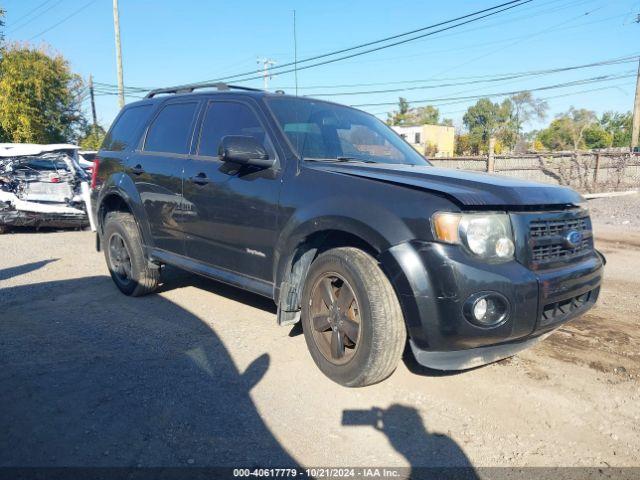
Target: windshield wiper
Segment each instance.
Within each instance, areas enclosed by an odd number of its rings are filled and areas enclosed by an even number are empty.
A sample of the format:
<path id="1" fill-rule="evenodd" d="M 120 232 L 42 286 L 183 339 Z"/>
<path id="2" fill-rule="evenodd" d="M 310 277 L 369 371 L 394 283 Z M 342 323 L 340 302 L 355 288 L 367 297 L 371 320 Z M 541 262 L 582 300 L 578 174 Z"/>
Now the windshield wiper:
<path id="1" fill-rule="evenodd" d="M 308 158 L 310 157 L 305 158 L 306 161 L 329 162 L 349 162 L 372 163 L 379 163 L 372 160 L 366 160 L 353 157 L 343 156 L 337 156 L 339 157 L 331 158 L 327 157 L 323 158 Z"/>
<path id="2" fill-rule="evenodd" d="M 377 163 L 376 161 L 370 160 L 361 159 L 353 157 L 345 156 L 339 156 L 334 160 L 341 162 L 352 162 L 373 163 Z"/>

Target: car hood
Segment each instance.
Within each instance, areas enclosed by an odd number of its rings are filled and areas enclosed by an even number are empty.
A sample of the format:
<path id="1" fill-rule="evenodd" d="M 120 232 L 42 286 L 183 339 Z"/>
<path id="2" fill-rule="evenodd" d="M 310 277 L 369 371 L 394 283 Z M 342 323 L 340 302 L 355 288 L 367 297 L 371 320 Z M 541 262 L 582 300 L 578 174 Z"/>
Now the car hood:
<path id="1" fill-rule="evenodd" d="M 570 188 L 520 180 L 505 176 L 428 166 L 319 162 L 307 162 L 308 167 L 326 171 L 418 188 L 442 194 L 465 206 L 489 207 L 556 205 L 578 204 L 583 201 L 582 196 Z"/>

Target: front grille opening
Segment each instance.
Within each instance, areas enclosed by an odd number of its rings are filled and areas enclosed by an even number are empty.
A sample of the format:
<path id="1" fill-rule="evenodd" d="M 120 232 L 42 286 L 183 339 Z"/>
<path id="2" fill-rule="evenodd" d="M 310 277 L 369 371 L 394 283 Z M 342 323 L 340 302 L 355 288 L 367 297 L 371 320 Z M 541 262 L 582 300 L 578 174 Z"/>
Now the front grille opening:
<path id="1" fill-rule="evenodd" d="M 589 239 L 584 239 L 581 244 L 573 248 L 567 248 L 561 244 L 537 246 L 532 249 L 532 261 L 539 262 L 556 259 L 568 258 L 576 256 L 580 253 L 590 250 L 591 242 Z"/>
<path id="2" fill-rule="evenodd" d="M 555 220 L 547 221 L 543 220 L 539 221 L 532 221 L 530 225 L 530 236 L 533 238 L 543 237 L 548 236 L 561 235 L 565 232 L 570 230 L 585 231 L 589 229 L 588 222 L 588 217 L 582 217 L 584 218 L 579 218 L 563 220 Z"/>
<path id="3" fill-rule="evenodd" d="M 593 241 L 590 221 L 588 215 L 563 218 L 537 219 L 533 220 L 529 223 L 529 258 L 532 268 L 549 268 L 587 254 L 593 250 Z M 582 233 L 583 237 L 579 244 L 570 247 L 566 240 L 566 235 L 573 230 Z"/>
<path id="4" fill-rule="evenodd" d="M 559 321 L 569 314 L 593 302 L 595 295 L 595 290 L 590 291 L 574 297 L 546 305 L 543 308 L 541 322 L 540 321 L 541 326 L 547 325 Z"/>

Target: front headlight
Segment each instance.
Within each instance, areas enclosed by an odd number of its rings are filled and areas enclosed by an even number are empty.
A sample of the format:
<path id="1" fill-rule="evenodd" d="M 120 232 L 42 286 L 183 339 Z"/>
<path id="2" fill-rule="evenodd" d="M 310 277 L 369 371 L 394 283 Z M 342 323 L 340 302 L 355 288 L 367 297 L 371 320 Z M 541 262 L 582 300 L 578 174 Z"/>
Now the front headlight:
<path id="1" fill-rule="evenodd" d="M 438 212 L 432 216 L 433 231 L 436 239 L 447 243 L 463 245 L 469 252 L 481 258 L 489 260 L 508 260 L 513 258 L 515 249 L 509 216 L 503 213 L 462 213 Z"/>

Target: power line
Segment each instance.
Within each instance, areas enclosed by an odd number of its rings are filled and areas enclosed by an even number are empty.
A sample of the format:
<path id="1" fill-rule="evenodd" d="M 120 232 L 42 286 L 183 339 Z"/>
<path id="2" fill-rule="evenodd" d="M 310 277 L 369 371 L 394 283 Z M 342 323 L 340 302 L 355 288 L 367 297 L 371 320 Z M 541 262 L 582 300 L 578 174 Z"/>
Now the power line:
<path id="1" fill-rule="evenodd" d="M 60 25 L 70 19 L 84 10 L 97 1 L 98 0 L 92 0 L 87 3 L 59 21 L 53 25 L 37 34 L 29 38 L 29 41 L 34 39 L 46 33 Z"/>
<path id="2" fill-rule="evenodd" d="M 578 1 L 562 3 L 564 4 L 560 7 L 556 7 L 549 9 L 528 14 L 524 17 L 518 17 L 512 18 L 507 16 L 506 19 L 511 22 L 523 18 L 531 19 L 543 15 L 572 7 L 578 4 L 590 2 L 594 0 L 579 0 Z M 440 40 L 455 36 L 465 35 L 471 32 L 492 28 L 503 23 L 504 23 L 501 18 L 498 23 L 489 23 L 473 28 L 467 28 L 454 32 L 438 36 L 439 41 Z M 402 58 L 413 58 L 419 56 L 424 56 L 424 53 L 410 55 L 389 57 L 377 60 L 387 61 Z M 557 3 L 558 0 L 551 0 L 538 5 L 539 7 L 543 7 L 552 3 Z M 487 45 L 504 42 L 504 40 L 496 41 L 482 44 L 481 45 Z M 445 51 L 450 52 L 451 48 Z M 292 87 L 281 87 L 284 88 L 294 88 Z M 473 47 L 477 46 L 475 43 Z M 308 89 L 309 87 L 304 87 Z"/>
<path id="3" fill-rule="evenodd" d="M 466 24 L 471 23 L 507 10 L 532 2 L 534 0 L 511 0 L 511 1 L 455 18 L 410 31 L 388 37 L 346 48 L 310 57 L 297 61 L 297 65 L 324 58 L 337 55 L 351 51 L 386 42 L 413 34 L 419 32 L 432 29 L 437 27 L 480 15 L 482 13 L 491 12 L 482 16 L 433 32 L 421 35 L 383 46 L 335 59 L 308 66 L 298 67 L 298 70 L 310 68 L 345 59 L 398 45 L 412 41 Z M 254 75 L 260 71 L 253 70 L 251 71 L 229 76 L 208 80 L 199 83 L 213 82 L 226 80 L 235 79 L 249 75 Z M 273 68 L 279 70 L 296 64 L 296 62 L 289 62 Z M 295 69 L 272 74 L 277 75 L 294 71 Z M 261 77 L 237 80 L 242 82 Z"/>
<path id="4" fill-rule="evenodd" d="M 420 57 L 424 57 L 433 54 L 445 53 L 450 54 L 460 51 L 466 51 L 486 46 L 503 45 L 509 42 L 516 41 L 508 45 L 509 47 L 534 36 L 560 30 L 565 31 L 598 23 L 620 17 L 625 15 L 617 15 L 598 20 L 582 23 L 568 27 L 564 26 L 565 22 L 546 29 L 523 36 L 518 36 L 480 44 L 466 45 L 454 49 L 450 48 L 437 51 L 427 51 L 417 54 L 370 59 L 366 62 L 391 62 L 395 60 Z M 327 88 L 344 88 L 393 84 L 401 84 L 406 82 L 378 82 L 376 83 L 365 83 L 333 85 L 320 85 L 299 87 L 304 90 Z M 416 82 L 437 81 L 442 81 L 460 79 L 470 79 L 476 77 L 458 77 L 438 78 L 434 76 L 427 79 L 423 79 L 407 81 L 406 83 Z M 585 16 L 582 14 L 567 21 L 571 21 Z M 350 62 L 353 65 L 363 63 L 363 61 Z M 282 89 L 291 89 L 291 86 L 281 86 Z M 449 70 L 457 68 L 461 65 L 459 65 Z M 440 71 L 437 75 L 445 73 Z M 439 40 L 444 37 L 438 37 Z"/>
<path id="5" fill-rule="evenodd" d="M 20 22 L 24 19 L 28 17 L 33 13 L 35 12 L 48 3 L 52 1 L 53 0 L 45 0 L 39 4 L 34 8 L 28 11 L 28 12 L 21 16 L 17 18 L 14 22 L 16 24 Z"/>
<path id="6" fill-rule="evenodd" d="M 612 65 L 635 61 L 640 52 L 624 56 L 581 65 L 566 67 L 557 67 L 553 69 L 512 72 L 484 75 L 479 75 L 463 76 L 440 78 L 429 78 L 393 81 L 346 84 L 328 85 L 320 85 L 300 87 L 302 89 L 321 89 L 350 88 L 374 86 L 395 85 L 441 81 L 439 82 L 450 81 L 467 80 L 486 81 L 501 77 L 516 75 L 530 75 L 547 73 L 552 70 L 568 68 L 587 68 L 591 66 Z M 291 87 L 280 87 L 283 88 L 293 88 Z"/>
<path id="7" fill-rule="evenodd" d="M 589 89 L 557 95 L 542 97 L 539 99 L 544 101 L 561 98 L 588 93 L 613 89 L 619 88 L 623 86 L 628 86 L 625 84 L 619 84 L 604 87 L 600 87 L 592 89 Z M 462 110 L 448 111 L 440 112 L 440 115 L 445 116 L 457 114 L 468 111 L 466 109 L 460 109 Z M 382 115 L 386 115 L 390 113 L 388 110 L 372 113 L 370 114 L 376 116 Z M 462 102 L 453 102 L 451 103 L 439 104 L 435 103 L 431 105 L 436 106 L 434 107 L 447 106 L 456 103 L 464 103 Z"/>
<path id="8" fill-rule="evenodd" d="M 468 81 L 407 87 L 401 88 L 384 89 L 361 91 L 338 92 L 322 93 L 311 93 L 305 96 L 323 97 L 361 95 L 389 93 L 457 86 L 481 83 L 497 82 L 526 77 L 531 76 L 539 76 L 570 71 L 601 66 L 615 65 L 636 62 L 639 56 L 631 56 L 611 60 L 579 65 L 543 70 L 524 72 L 508 73 L 500 75 L 479 77 L 471 77 Z"/>
<path id="9" fill-rule="evenodd" d="M 534 88 L 503 92 L 491 93 L 479 95 L 425 99 L 408 101 L 407 104 L 431 103 L 449 101 L 465 101 L 483 98 L 501 96 L 508 96 L 513 95 L 527 91 L 531 92 L 536 91 L 541 91 L 559 88 L 563 88 L 618 79 L 635 77 L 635 74 L 628 74 L 636 71 L 631 71 L 618 75 L 606 75 L 568 82 L 561 83 Z M 397 102 L 380 102 L 378 103 L 355 104 L 351 106 L 359 108 L 363 107 L 384 106 L 388 106 L 397 105 Z"/>
<path id="10" fill-rule="evenodd" d="M 50 6 L 31 18 L 24 21 L 23 20 L 39 9 L 44 6 L 52 0 L 46 0 L 40 4 L 40 5 L 21 17 L 20 16 L 20 20 L 16 20 L 15 24 L 18 24 L 8 31 L 8 33 L 12 33 L 23 28 L 54 8 L 65 0 L 59 0 Z"/>

